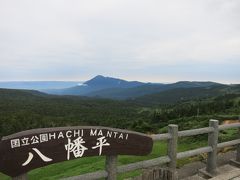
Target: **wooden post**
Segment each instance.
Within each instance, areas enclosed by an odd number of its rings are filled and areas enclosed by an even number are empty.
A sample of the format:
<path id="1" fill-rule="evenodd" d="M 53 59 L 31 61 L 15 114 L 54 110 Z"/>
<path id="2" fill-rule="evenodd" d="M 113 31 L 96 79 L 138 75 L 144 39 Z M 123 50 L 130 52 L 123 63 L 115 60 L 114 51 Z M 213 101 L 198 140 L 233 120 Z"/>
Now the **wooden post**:
<path id="1" fill-rule="evenodd" d="M 239 164 L 240 162 L 240 144 L 237 144 L 237 147 L 236 160 Z M 240 140 L 240 128 L 238 128 L 238 137 Z M 239 117 L 239 123 L 240 121 L 240 115 Z"/>
<path id="2" fill-rule="evenodd" d="M 160 168 L 158 167 L 156 168 L 152 168 L 144 170 L 142 176 L 139 176 L 141 180 L 171 180 L 173 179 L 172 175 L 173 175 L 172 171 L 168 171 L 170 170 L 165 168 Z M 138 180 L 137 177 L 136 180 Z"/>
<path id="3" fill-rule="evenodd" d="M 169 169 L 172 173 L 172 178 L 170 179 L 174 180 L 178 179 L 177 174 L 176 168 L 177 164 L 177 149 L 178 133 L 178 126 L 176 125 L 170 124 L 168 127 L 168 132 L 171 136 L 171 137 L 168 141 L 168 148 L 167 152 L 169 157 L 171 161 L 168 164 Z"/>
<path id="4" fill-rule="evenodd" d="M 214 175 L 218 172 L 216 172 L 217 164 L 217 150 L 218 138 L 218 134 L 219 130 L 218 129 L 219 121 L 217 120 L 210 120 L 208 125 L 214 129 L 214 131 L 209 133 L 208 136 L 208 145 L 212 147 L 213 151 L 208 153 L 207 162 L 206 172 L 212 175 Z"/>
<path id="5" fill-rule="evenodd" d="M 27 177 L 27 173 L 20 175 L 12 178 L 12 180 L 27 180 L 28 178 Z"/>
<path id="6" fill-rule="evenodd" d="M 240 144 L 237 144 L 236 153 L 236 160 L 239 164 L 240 162 Z M 240 128 L 238 128 L 238 138 L 240 138 Z"/>
<path id="7" fill-rule="evenodd" d="M 237 144 L 236 149 L 236 159 L 231 159 L 230 164 L 240 168 L 240 144 Z M 238 139 L 240 139 L 240 128 L 238 128 Z M 239 121 L 237 122 L 240 122 L 240 115 L 239 117 Z"/>
<path id="8" fill-rule="evenodd" d="M 108 178 L 107 176 L 106 180 L 116 180 L 117 178 L 117 156 L 115 155 L 109 155 L 111 156 L 106 156 L 106 162 L 105 167 L 108 174 Z"/>

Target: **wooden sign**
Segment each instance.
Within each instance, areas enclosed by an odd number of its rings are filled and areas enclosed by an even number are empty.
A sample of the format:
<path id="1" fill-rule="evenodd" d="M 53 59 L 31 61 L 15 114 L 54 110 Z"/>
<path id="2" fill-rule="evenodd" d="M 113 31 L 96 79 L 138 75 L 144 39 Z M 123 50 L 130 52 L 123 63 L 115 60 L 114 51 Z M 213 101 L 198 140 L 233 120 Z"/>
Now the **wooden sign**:
<path id="1" fill-rule="evenodd" d="M 140 133 L 118 129 L 103 127 L 97 127 L 79 126 L 77 127 L 47 128 L 30 130 L 3 137 L 0 143 L 0 171 L 5 174 L 14 177 L 27 172 L 33 169 L 55 163 L 83 157 L 91 156 L 112 155 L 148 155 L 152 150 L 153 141 L 150 137 Z"/>

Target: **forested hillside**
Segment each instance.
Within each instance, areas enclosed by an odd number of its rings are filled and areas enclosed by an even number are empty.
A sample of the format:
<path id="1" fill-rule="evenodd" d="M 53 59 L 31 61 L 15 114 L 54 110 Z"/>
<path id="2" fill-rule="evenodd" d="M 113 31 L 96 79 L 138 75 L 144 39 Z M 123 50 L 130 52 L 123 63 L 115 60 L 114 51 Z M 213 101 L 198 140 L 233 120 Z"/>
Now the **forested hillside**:
<path id="1" fill-rule="evenodd" d="M 161 92 L 151 94 L 142 96 L 135 99 L 134 101 L 140 103 L 152 105 L 167 104 L 174 104 L 180 102 L 205 98 L 208 98 L 220 96 L 228 94 L 239 94 L 240 92 L 240 85 L 229 85 L 231 86 L 223 85 L 213 85 L 215 86 L 204 87 L 200 87 L 180 88 L 176 88 L 168 90 Z"/>
<path id="2" fill-rule="evenodd" d="M 86 125 L 97 125 L 130 129 L 142 132 L 158 133 L 169 123 L 177 123 L 181 129 L 190 129 L 190 128 L 207 126 L 209 118 L 213 118 L 221 120 L 228 119 L 238 119 L 240 112 L 240 94 L 236 93 L 229 93 L 222 95 L 211 97 L 185 99 L 182 101 L 175 101 L 175 103 L 152 103 L 154 104 L 135 101 L 121 101 L 91 98 L 75 96 L 57 96 L 44 94 L 37 91 L 19 90 L 0 89 L 0 136 L 8 135 L 23 130 L 37 128 L 63 126 Z M 172 94 L 173 98 L 176 95 Z"/>
<path id="3" fill-rule="evenodd" d="M 147 119 L 145 117 L 137 113 L 137 106 L 133 103 L 122 102 L 110 100 L 98 99 L 70 96 L 55 96 L 43 94 L 36 91 L 18 90 L 0 89 L 0 136 L 5 135 L 27 129 L 59 126 L 82 125 L 99 125 L 124 128 L 130 127 L 133 120 Z"/>

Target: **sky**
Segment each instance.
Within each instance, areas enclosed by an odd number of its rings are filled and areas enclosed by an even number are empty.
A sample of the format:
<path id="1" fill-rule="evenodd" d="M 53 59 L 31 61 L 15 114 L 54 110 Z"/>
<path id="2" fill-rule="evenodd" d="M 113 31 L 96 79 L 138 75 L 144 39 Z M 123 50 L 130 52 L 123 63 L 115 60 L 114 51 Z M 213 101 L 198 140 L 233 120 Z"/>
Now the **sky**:
<path id="1" fill-rule="evenodd" d="M 145 82 L 174 82 L 182 80 L 197 81 L 213 81 L 227 83 L 240 83 L 240 0 L 234 0 L 142 0 L 43 0 L 39 1 L 29 0 L 0 0 L 0 81 L 45 80 L 84 81 L 97 75 L 101 75 L 129 80 L 137 80 Z"/>

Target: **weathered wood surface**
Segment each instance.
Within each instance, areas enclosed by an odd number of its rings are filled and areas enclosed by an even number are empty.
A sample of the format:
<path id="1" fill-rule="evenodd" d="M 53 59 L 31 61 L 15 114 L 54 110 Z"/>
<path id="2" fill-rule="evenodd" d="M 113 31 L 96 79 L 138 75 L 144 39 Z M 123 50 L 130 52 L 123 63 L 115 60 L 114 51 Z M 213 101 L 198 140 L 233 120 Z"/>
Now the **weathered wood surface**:
<path id="1" fill-rule="evenodd" d="M 239 162 L 240 162 L 240 142 L 237 146 L 237 150 L 236 161 Z M 240 139 L 240 128 L 238 128 L 238 139 Z M 240 116 L 239 119 L 240 121 Z"/>
<path id="2" fill-rule="evenodd" d="M 206 147 L 198 148 L 197 149 L 191 150 L 186 151 L 177 153 L 177 159 L 180 159 L 190 157 L 204 153 L 208 153 L 213 151 L 212 147 L 210 146 Z"/>
<path id="3" fill-rule="evenodd" d="M 217 162 L 217 153 L 218 137 L 219 131 L 218 127 L 219 125 L 219 121 L 217 120 L 210 120 L 209 122 L 209 126 L 215 129 L 214 130 L 214 131 L 210 133 L 209 132 L 208 139 L 208 144 L 211 148 L 212 146 L 212 151 L 208 153 L 207 164 L 206 171 L 211 174 L 216 174 Z"/>
<path id="4" fill-rule="evenodd" d="M 240 144 L 240 139 L 236 139 L 236 140 L 229 141 L 220 143 L 217 144 L 217 148 L 222 148 L 236 145 Z"/>
<path id="5" fill-rule="evenodd" d="M 16 177 L 13 177 L 12 180 L 27 180 L 28 178 L 27 174 L 23 174 Z"/>
<path id="6" fill-rule="evenodd" d="M 117 156 L 106 156 L 106 159 L 105 168 L 108 173 L 108 175 L 106 179 L 107 180 L 113 180 L 117 179 Z"/>
<path id="7" fill-rule="evenodd" d="M 215 130 L 211 127 L 207 127 L 203 128 L 195 129 L 180 131 L 178 133 L 178 137 L 182 137 L 191 136 L 203 134 L 209 133 L 214 131 Z"/>
<path id="8" fill-rule="evenodd" d="M 3 137 L 0 146 L 0 171 L 7 175 L 14 177 L 27 172 L 33 169 L 55 163 L 73 159 L 82 157 L 106 155 L 110 156 L 119 155 L 146 155 L 151 152 L 153 143 L 152 138 L 144 134 L 118 129 L 102 127 L 86 127 L 81 127 L 46 128 L 27 131 L 18 133 L 5 137 Z"/>
<path id="9" fill-rule="evenodd" d="M 172 174 L 172 178 L 170 179 L 176 180 L 177 178 L 177 173 L 176 169 L 177 161 L 177 150 L 178 134 L 178 127 L 179 126 L 175 125 L 172 124 L 168 126 L 168 133 L 171 134 L 171 139 L 168 140 L 168 148 L 167 152 L 168 156 L 169 157 L 171 161 L 169 162 L 168 166 L 171 170 L 173 172 Z"/>
<path id="10" fill-rule="evenodd" d="M 232 128 L 240 128 L 240 123 L 233 123 L 229 124 L 219 125 L 219 130 L 224 130 Z"/>
<path id="11" fill-rule="evenodd" d="M 127 179 L 129 180 L 174 180 L 174 172 L 173 172 L 169 169 L 167 168 L 163 168 L 156 167 L 152 168 L 144 169 L 142 175 L 132 178 Z"/>

